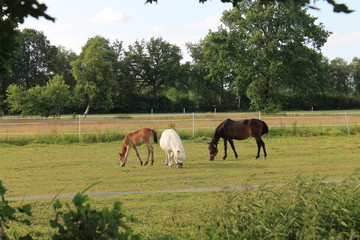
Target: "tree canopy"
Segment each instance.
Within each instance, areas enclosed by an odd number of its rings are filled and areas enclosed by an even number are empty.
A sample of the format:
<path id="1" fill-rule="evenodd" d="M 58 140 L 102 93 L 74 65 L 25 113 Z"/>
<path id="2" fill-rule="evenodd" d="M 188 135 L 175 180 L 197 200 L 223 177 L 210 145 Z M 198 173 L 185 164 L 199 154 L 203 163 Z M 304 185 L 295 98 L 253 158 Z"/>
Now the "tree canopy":
<path id="1" fill-rule="evenodd" d="M 319 9 L 310 4 L 310 0 L 261 0 L 261 3 L 270 3 L 268 2 L 277 3 L 285 3 L 289 6 L 293 7 L 294 6 L 304 6 L 306 5 L 314 9 Z M 327 2 L 333 6 L 333 11 L 335 12 L 339 12 L 350 13 L 354 11 L 350 9 L 345 4 L 341 4 L 337 3 L 333 0 L 326 0 Z M 226 3 L 231 3 L 234 7 L 241 3 L 241 2 L 245 0 L 221 0 L 221 2 Z M 158 0 L 146 0 L 146 3 L 149 3 L 158 2 Z M 209 0 L 199 0 L 199 3 L 204 3 L 208 1 Z M 314 4 L 316 1 L 320 1 L 318 0 L 314 0 Z"/>
<path id="2" fill-rule="evenodd" d="M 41 4 L 36 0 L 24 0 L 20 1 L 8 0 L 1 0 L 0 3 L 0 68 L 0 73 L 5 71 L 8 66 L 8 62 L 12 57 L 18 43 L 16 38 L 18 33 L 16 29 L 19 23 L 23 23 L 25 17 L 31 16 L 36 18 L 43 17 L 48 20 L 55 21 L 55 19 L 44 12 L 47 10 L 47 6 L 45 4 Z"/>

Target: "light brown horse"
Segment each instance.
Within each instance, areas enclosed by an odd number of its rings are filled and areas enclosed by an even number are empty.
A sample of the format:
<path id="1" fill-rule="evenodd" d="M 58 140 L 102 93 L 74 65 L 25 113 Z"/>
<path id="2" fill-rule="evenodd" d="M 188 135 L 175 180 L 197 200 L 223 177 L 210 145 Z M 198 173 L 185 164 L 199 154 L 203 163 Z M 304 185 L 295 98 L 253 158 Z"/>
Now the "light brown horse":
<path id="1" fill-rule="evenodd" d="M 138 152 L 137 147 L 145 143 L 147 145 L 148 151 L 147 160 L 145 163 L 147 166 L 149 159 L 151 153 L 151 165 L 153 165 L 154 161 L 154 155 L 153 151 L 154 151 L 153 147 L 151 144 L 151 138 L 153 137 L 155 143 L 158 143 L 157 134 L 155 130 L 147 128 L 143 128 L 136 131 L 128 133 L 123 140 L 121 153 L 119 153 L 120 159 L 120 164 L 123 168 L 124 167 L 127 161 L 128 156 L 131 149 L 133 147 L 136 153 L 136 154 L 140 161 L 140 164 L 143 165 L 143 162 Z"/>
<path id="2" fill-rule="evenodd" d="M 224 142 L 224 150 L 225 154 L 223 159 L 226 159 L 227 155 L 227 141 L 229 142 L 234 152 L 236 159 L 238 155 L 235 150 L 233 139 L 238 140 L 245 140 L 251 136 L 255 138 L 258 148 L 257 154 L 255 159 L 259 158 L 261 146 L 263 148 L 264 154 L 265 159 L 267 155 L 265 147 L 265 144 L 262 139 L 261 136 L 269 132 L 269 129 L 267 125 L 264 121 L 257 119 L 249 119 L 237 121 L 234 121 L 230 119 L 227 119 L 220 124 L 219 124 L 215 131 L 211 141 L 209 145 L 210 156 L 210 160 L 214 160 L 214 159 L 218 152 L 218 148 L 217 146 L 220 138 L 223 138 Z"/>

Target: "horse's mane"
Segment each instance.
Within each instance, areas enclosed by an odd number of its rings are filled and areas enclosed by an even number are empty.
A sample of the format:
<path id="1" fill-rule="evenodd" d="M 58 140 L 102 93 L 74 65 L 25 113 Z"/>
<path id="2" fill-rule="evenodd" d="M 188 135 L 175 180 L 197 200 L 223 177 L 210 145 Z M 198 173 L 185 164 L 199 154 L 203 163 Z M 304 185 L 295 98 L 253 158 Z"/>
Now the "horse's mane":
<path id="1" fill-rule="evenodd" d="M 227 119 L 225 120 L 217 126 L 212 137 L 211 143 L 213 143 L 217 144 L 221 136 L 222 132 L 223 129 L 225 124 L 230 121 L 234 121 L 230 119 Z"/>

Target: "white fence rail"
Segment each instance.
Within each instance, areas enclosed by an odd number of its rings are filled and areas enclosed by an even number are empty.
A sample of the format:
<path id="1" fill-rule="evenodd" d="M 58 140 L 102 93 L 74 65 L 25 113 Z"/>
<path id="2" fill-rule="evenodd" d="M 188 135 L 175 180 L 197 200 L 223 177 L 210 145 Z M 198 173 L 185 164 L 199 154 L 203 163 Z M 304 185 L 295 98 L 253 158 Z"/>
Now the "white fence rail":
<path id="1" fill-rule="evenodd" d="M 269 115 L 260 113 L 208 113 L 156 114 L 144 115 L 140 114 L 128 115 L 91 115 L 85 118 L 80 115 L 74 116 L 66 116 L 59 118 L 28 118 L 4 117 L 0 118 L 0 136 L 43 134 L 75 134 L 80 136 L 84 134 L 92 134 L 97 131 L 99 132 L 104 131 L 128 132 L 143 127 L 151 127 L 160 130 L 172 127 L 178 130 L 183 130 L 192 131 L 192 135 L 195 135 L 196 130 L 205 129 L 214 129 L 219 123 L 227 118 L 237 120 L 249 118 L 258 118 L 267 122 L 270 128 L 303 127 L 331 127 L 346 126 L 348 132 L 350 135 L 351 126 L 360 126 L 360 111 L 358 112 L 346 112 L 326 113 L 322 112 L 296 113 L 287 113 L 275 115 Z"/>

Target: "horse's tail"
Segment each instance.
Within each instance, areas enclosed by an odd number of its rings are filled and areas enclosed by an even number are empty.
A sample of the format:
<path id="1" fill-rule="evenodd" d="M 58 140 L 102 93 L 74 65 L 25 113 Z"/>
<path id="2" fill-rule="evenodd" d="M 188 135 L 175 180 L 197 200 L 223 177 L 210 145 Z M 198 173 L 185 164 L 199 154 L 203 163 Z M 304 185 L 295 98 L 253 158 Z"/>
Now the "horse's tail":
<path id="1" fill-rule="evenodd" d="M 269 131 L 268 125 L 264 122 L 265 121 L 260 120 L 263 124 L 262 134 L 261 135 L 267 134 Z"/>
<path id="2" fill-rule="evenodd" d="M 153 134 L 154 141 L 157 145 L 158 142 L 157 133 L 155 130 L 151 129 Z"/>

